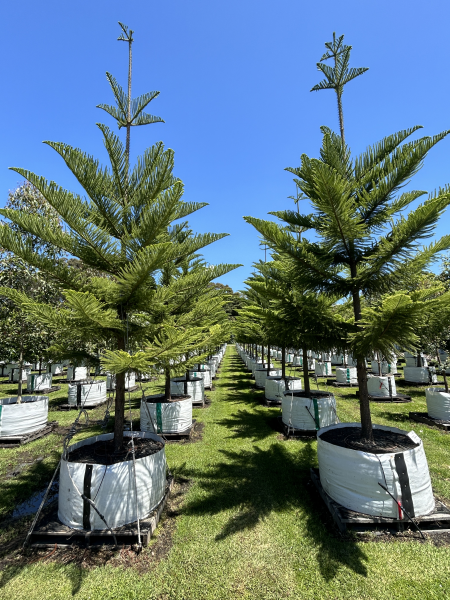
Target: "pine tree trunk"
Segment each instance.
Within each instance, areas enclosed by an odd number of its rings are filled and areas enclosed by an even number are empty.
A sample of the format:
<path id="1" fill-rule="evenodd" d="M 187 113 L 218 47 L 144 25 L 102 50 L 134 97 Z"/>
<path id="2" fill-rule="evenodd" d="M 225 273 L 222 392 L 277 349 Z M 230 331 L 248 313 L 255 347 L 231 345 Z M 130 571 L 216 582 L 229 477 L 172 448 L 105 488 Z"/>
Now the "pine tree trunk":
<path id="1" fill-rule="evenodd" d="M 303 361 L 304 383 L 304 387 L 306 394 L 310 395 L 310 382 L 309 378 L 308 361 L 307 351 L 305 347 L 304 347 L 302 351 L 303 355 Z"/>
<path id="2" fill-rule="evenodd" d="M 365 364 L 365 357 L 357 355 L 357 374 L 359 391 L 361 424 L 361 439 L 366 442 L 373 443 L 373 433 L 370 409 L 370 403 L 367 385 L 367 372 Z M 353 293 L 353 305 L 355 321 L 357 324 L 361 317 L 361 304 L 358 290 Z"/>
<path id="3" fill-rule="evenodd" d="M 22 382 L 23 362 L 23 331 L 22 329 L 22 333 L 20 345 L 19 366 L 18 388 L 18 401 L 20 401 L 21 403 L 22 397 L 23 386 Z"/>
<path id="4" fill-rule="evenodd" d="M 114 452 L 118 452 L 122 449 L 123 443 L 124 416 L 125 408 L 125 382 L 126 372 L 122 373 L 116 374 L 115 379 L 116 384 L 115 407 L 114 438 Z M 118 340 L 118 350 L 125 350 L 125 339 L 121 336 Z"/>
<path id="5" fill-rule="evenodd" d="M 170 369 L 166 368 L 165 371 L 165 390 L 164 394 L 165 400 L 171 400 L 170 383 Z"/>

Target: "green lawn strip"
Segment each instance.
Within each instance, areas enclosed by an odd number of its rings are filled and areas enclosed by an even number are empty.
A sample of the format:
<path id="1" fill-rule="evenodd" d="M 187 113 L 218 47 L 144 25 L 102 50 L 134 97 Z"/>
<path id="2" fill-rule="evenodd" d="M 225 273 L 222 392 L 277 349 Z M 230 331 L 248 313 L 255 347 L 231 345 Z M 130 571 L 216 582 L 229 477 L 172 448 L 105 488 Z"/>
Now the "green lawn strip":
<path id="1" fill-rule="evenodd" d="M 197 443 L 167 444 L 166 449 L 169 464 L 176 476 L 190 479 L 192 484 L 186 495 L 169 555 L 156 565 L 149 560 L 149 570 L 141 575 L 134 569 L 113 568 L 109 565 L 88 570 L 72 565 L 38 563 L 26 568 L 8 568 L 0 581 L 0 598 L 10 599 L 119 598 L 159 599 L 163 600 L 250 598 L 255 599 L 302 598 L 412 598 L 420 595 L 427 598 L 447 598 L 449 548 L 437 548 L 429 542 L 361 542 L 340 539 L 332 525 L 326 509 L 310 484 L 309 467 L 317 465 L 315 441 L 284 441 L 270 426 L 270 417 L 279 414 L 279 409 L 263 407 L 258 400 L 264 392 L 251 391 L 253 382 L 232 347 L 228 351 L 209 408 L 195 411 L 195 418 L 205 423 L 203 439 Z M 395 423 L 400 410 L 420 410 L 422 400 L 418 399 L 407 405 L 374 405 L 375 422 Z M 357 420 L 358 403 L 353 390 L 332 389 L 338 397 L 338 412 L 341 418 Z M 426 428 L 426 448 L 431 471 L 442 453 L 442 443 L 447 449 L 445 433 Z M 433 476 L 433 480 L 439 481 L 439 469 Z M 149 556 L 152 546 L 143 553 Z"/>

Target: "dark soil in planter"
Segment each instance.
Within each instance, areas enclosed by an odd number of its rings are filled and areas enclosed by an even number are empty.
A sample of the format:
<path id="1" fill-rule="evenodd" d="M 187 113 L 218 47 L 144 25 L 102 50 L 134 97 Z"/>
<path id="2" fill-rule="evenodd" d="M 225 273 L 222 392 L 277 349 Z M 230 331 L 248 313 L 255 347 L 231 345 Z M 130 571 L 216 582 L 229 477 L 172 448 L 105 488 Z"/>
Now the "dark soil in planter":
<path id="1" fill-rule="evenodd" d="M 152 403 L 172 403 L 191 398 L 191 396 L 189 395 L 178 395 L 172 394 L 170 400 L 165 399 L 164 394 L 159 394 L 155 395 L 145 397 L 147 403 L 151 404 Z"/>
<path id="2" fill-rule="evenodd" d="M 373 428 L 374 444 L 361 441 L 361 428 L 349 426 L 345 427 L 332 429 L 319 435 L 322 440 L 337 446 L 375 454 L 381 454 L 409 450 L 420 445 L 411 440 L 407 435 L 390 431 Z"/>
<path id="3" fill-rule="evenodd" d="M 88 444 L 69 453 L 68 462 L 109 465 L 132 460 L 131 447 L 131 438 L 125 437 L 122 450 L 116 454 L 114 452 L 114 440 L 99 441 L 93 444 Z M 137 459 L 142 458 L 157 453 L 164 447 L 163 443 L 147 438 L 134 437 L 135 457 Z"/>
<path id="4" fill-rule="evenodd" d="M 333 392 L 329 392 L 320 390 L 312 390 L 308 393 L 304 390 L 286 390 L 286 397 L 291 397 L 289 396 L 293 395 L 295 399 L 296 397 L 303 398 L 310 398 L 310 399 L 314 398 L 319 399 L 330 398 L 334 396 Z"/>

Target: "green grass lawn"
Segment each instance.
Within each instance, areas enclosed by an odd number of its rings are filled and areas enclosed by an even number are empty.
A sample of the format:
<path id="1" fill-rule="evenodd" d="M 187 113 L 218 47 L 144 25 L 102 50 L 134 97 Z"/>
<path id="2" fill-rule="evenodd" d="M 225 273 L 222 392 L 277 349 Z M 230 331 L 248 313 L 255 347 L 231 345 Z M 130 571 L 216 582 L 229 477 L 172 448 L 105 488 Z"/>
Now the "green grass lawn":
<path id="1" fill-rule="evenodd" d="M 271 418 L 279 414 L 279 409 L 263 407 L 260 402 L 263 392 L 252 392 L 253 381 L 245 370 L 234 348 L 229 347 L 208 408 L 194 411 L 194 417 L 205 425 L 202 440 L 195 443 L 168 444 L 166 448 L 168 462 L 178 481 L 191 481 L 175 517 L 164 521 L 155 540 L 139 557 L 129 559 L 124 567 L 115 556 L 91 568 L 83 567 L 83 561 L 67 562 L 63 551 L 29 565 L 9 552 L 6 557 L 0 579 L 0 599 L 9 599 L 157 599 L 161 600 L 250 598 L 255 599 L 306 598 L 344 599 L 446 598 L 450 596 L 450 552 L 447 546 L 402 538 L 391 542 L 340 537 L 309 478 L 309 467 L 317 466 L 315 441 L 284 440 L 270 426 Z M 48 481 L 59 458 L 62 432 L 16 450 L 0 450 L 0 516 L 3 520 L 0 541 L 8 542 L 19 528 L 26 531 L 26 519 L 12 528 L 5 524 L 5 515 L 19 502 Z M 412 394 L 414 402 L 407 404 L 372 404 L 374 422 L 415 430 L 423 438 L 436 496 L 450 503 L 450 444 L 448 434 L 408 420 L 408 411 L 426 411 L 424 388 L 402 388 L 401 392 Z M 340 420 L 358 421 L 358 404 L 353 389 L 331 389 L 336 393 Z M 161 554 L 157 550 L 170 521 L 173 525 L 171 547 Z M 49 417 L 67 426 L 76 414 L 52 411 Z M 65 387 L 51 398 L 52 409 L 65 400 Z M 133 419 L 138 419 L 139 393 L 132 395 Z M 95 426 L 78 434 L 77 439 L 98 432 Z M 94 420 L 103 417 L 102 408 L 90 413 Z M 13 393 L 2 385 L 1 392 Z"/>

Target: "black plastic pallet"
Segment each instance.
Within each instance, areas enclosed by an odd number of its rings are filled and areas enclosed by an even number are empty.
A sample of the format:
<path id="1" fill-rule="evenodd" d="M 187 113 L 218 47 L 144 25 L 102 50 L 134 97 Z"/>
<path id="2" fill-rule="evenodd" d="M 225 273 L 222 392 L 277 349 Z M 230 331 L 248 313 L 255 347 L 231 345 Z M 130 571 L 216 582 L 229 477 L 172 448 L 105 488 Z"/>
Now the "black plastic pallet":
<path id="1" fill-rule="evenodd" d="M 378 530 L 394 532 L 404 531 L 405 527 L 415 530 L 414 525 L 407 519 L 398 519 L 368 515 L 350 510 L 344 507 L 332 499 L 324 490 L 320 482 L 319 469 L 310 468 L 310 472 L 312 481 L 326 505 L 341 533 L 345 534 L 349 529 L 363 533 Z M 450 532 L 450 510 L 441 502 L 435 499 L 435 508 L 433 512 L 428 515 L 415 518 L 415 521 L 423 532 L 430 534 Z"/>
<path id="2" fill-rule="evenodd" d="M 114 546 L 114 538 L 110 531 L 92 531 L 72 529 L 64 525 L 57 520 L 57 508 L 44 518 L 30 536 L 29 545 L 35 549 L 53 547 L 56 543 L 60 548 L 69 547 L 74 544 L 89 547 L 96 547 L 105 545 Z M 171 478 L 167 480 L 165 493 L 163 499 L 150 515 L 140 522 L 141 544 L 147 546 L 156 529 L 175 481 Z M 138 544 L 137 522 L 113 530 L 118 546 Z"/>
<path id="3" fill-rule="evenodd" d="M 48 435 L 59 425 L 57 421 L 53 421 L 48 423 L 45 427 L 35 432 L 27 434 L 20 436 L 14 436 L 0 437 L 0 448 L 10 448 L 20 446 L 28 443 L 35 440 L 39 439 Z"/>
<path id="4" fill-rule="evenodd" d="M 409 418 L 414 421 L 424 423 L 428 425 L 436 427 L 445 431 L 450 431 L 450 421 L 445 421 L 440 419 L 436 419 L 431 417 L 426 413 L 416 412 L 409 412 Z"/>

